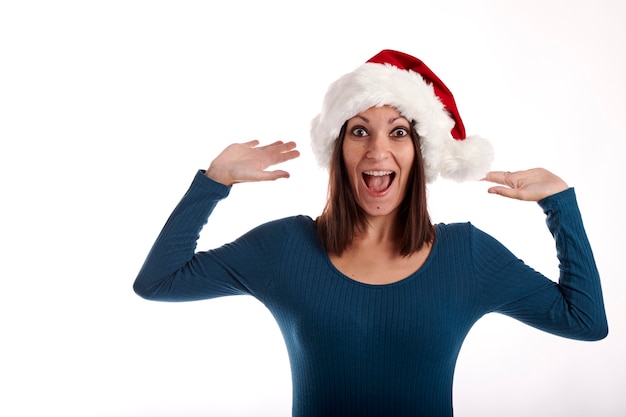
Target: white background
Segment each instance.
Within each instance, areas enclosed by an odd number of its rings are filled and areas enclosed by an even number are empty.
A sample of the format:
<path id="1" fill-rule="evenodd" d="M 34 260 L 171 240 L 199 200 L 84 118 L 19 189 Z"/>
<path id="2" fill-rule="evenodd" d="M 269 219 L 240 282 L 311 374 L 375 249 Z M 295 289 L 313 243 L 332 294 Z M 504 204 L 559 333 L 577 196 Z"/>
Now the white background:
<path id="1" fill-rule="evenodd" d="M 319 215 L 325 196 L 327 173 L 315 166 L 308 142 L 309 121 L 318 111 L 327 85 L 386 47 L 421 57 L 453 90 L 468 132 L 490 138 L 497 151 L 494 168 L 508 170 L 546 166 L 575 186 L 603 281 L 611 335 L 599 343 L 576 342 L 548 335 L 501 316 L 487 315 L 471 332 L 459 357 L 454 388 L 456 417 L 519 416 L 622 416 L 626 410 L 625 314 L 624 253 L 624 175 L 626 71 L 626 4 L 620 0 L 600 0 L 278 1 L 13 1 L 0 2 L 0 175 L 2 199 L 0 222 L 0 415 L 11 416 L 81 417 L 90 416 L 289 416 L 291 396 L 289 367 L 281 335 L 268 312 L 255 299 L 243 297 L 182 304 L 145 302 L 132 292 L 132 283 L 159 230 L 198 169 L 206 167 L 214 155 L 232 141 L 297 140 L 303 157 L 286 165 L 293 178 L 270 183 L 235 186 L 229 198 L 218 206 L 199 244 L 202 250 L 227 242 L 263 221 L 294 214 Z M 439 180 L 429 190 L 433 220 L 448 222 L 469 220 L 502 241 L 522 259 L 554 279 L 558 272 L 552 241 L 538 206 L 487 195 L 485 183 L 458 185 Z"/>

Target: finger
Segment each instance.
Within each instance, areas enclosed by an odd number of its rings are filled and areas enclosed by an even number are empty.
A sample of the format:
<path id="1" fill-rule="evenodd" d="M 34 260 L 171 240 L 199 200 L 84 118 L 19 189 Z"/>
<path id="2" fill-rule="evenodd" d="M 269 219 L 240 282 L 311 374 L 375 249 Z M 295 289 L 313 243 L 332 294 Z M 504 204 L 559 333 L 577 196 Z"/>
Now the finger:
<path id="1" fill-rule="evenodd" d="M 259 146 L 256 148 L 260 150 L 265 150 L 270 149 L 273 147 L 280 146 L 278 145 L 282 145 L 285 143 L 282 141 L 276 141 L 267 145 Z"/>
<path id="2" fill-rule="evenodd" d="M 268 173 L 268 177 L 270 180 L 274 180 L 282 178 L 289 178 L 290 174 L 286 171 L 282 170 L 275 170 L 273 171 L 269 171 Z"/>
<path id="3" fill-rule="evenodd" d="M 267 147 L 263 150 L 266 152 L 268 159 L 270 165 L 281 163 L 289 160 L 294 159 L 300 156 L 300 152 L 294 149 L 296 145 L 294 142 L 282 143 L 273 144 L 271 148 Z"/>
<path id="4" fill-rule="evenodd" d="M 242 143 L 242 145 L 248 146 L 250 147 L 254 147 L 258 146 L 260 142 L 257 140 L 253 140 L 246 142 Z"/>
<path id="5" fill-rule="evenodd" d="M 282 145 L 281 149 L 283 149 L 283 151 L 289 151 L 296 148 L 297 144 L 293 141 L 289 141 L 291 142 L 287 142 Z"/>
<path id="6" fill-rule="evenodd" d="M 286 152 L 291 150 L 295 148 L 296 147 L 296 143 L 292 141 L 290 142 L 276 141 L 274 143 L 260 147 L 257 149 L 266 150 L 267 150 L 275 152 Z"/>
<path id="7" fill-rule="evenodd" d="M 290 174 L 286 171 L 282 170 L 276 170 L 272 171 L 261 171 L 256 174 L 254 181 L 273 181 L 282 178 L 289 178 Z"/>
<path id="8" fill-rule="evenodd" d="M 483 180 L 503 185 L 508 185 L 507 181 L 507 177 L 512 173 L 508 171 L 491 171 L 486 174 L 486 175 Z"/>
<path id="9" fill-rule="evenodd" d="M 510 198 L 519 199 L 521 199 L 520 191 L 518 189 L 506 187 L 504 186 L 496 186 L 488 189 L 488 193 L 495 194 Z"/>
<path id="10" fill-rule="evenodd" d="M 300 152 L 296 150 L 289 150 L 291 151 L 282 152 L 274 156 L 274 163 L 280 163 L 288 161 L 296 158 L 300 156 Z"/>

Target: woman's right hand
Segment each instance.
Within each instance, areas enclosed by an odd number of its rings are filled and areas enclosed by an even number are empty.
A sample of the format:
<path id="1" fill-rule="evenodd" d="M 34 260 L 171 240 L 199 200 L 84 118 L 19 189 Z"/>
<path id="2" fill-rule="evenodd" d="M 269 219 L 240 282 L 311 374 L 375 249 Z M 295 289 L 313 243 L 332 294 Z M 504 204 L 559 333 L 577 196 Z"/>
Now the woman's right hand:
<path id="1" fill-rule="evenodd" d="M 229 186 L 241 182 L 266 181 L 289 177 L 289 173 L 283 170 L 267 171 L 269 167 L 298 157 L 300 153 L 295 149 L 296 145 L 294 142 L 286 142 L 278 141 L 269 145 L 259 147 L 259 141 L 255 140 L 249 142 L 232 144 L 222 151 L 212 162 L 204 174 L 215 181 Z"/>

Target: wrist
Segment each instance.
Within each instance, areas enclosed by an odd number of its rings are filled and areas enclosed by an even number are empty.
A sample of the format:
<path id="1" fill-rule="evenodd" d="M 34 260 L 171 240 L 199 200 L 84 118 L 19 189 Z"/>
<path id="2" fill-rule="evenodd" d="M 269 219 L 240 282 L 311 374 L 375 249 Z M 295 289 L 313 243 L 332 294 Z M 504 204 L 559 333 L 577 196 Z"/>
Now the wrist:
<path id="1" fill-rule="evenodd" d="M 227 186 L 232 186 L 234 182 L 230 178 L 227 173 L 227 171 L 218 167 L 212 165 L 205 171 L 204 175 L 209 178 L 216 182 L 220 183 Z"/>

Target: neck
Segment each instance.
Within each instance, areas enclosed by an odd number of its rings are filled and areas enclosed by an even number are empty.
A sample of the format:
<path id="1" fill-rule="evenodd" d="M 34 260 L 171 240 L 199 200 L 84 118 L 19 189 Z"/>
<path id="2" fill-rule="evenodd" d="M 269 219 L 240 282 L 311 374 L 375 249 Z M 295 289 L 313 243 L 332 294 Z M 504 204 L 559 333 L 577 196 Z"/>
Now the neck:
<path id="1" fill-rule="evenodd" d="M 397 246 L 400 239 L 400 231 L 397 216 L 380 216 L 376 217 L 368 217 L 365 225 L 362 231 L 357 234 L 354 239 L 353 244 L 372 244 Z"/>

